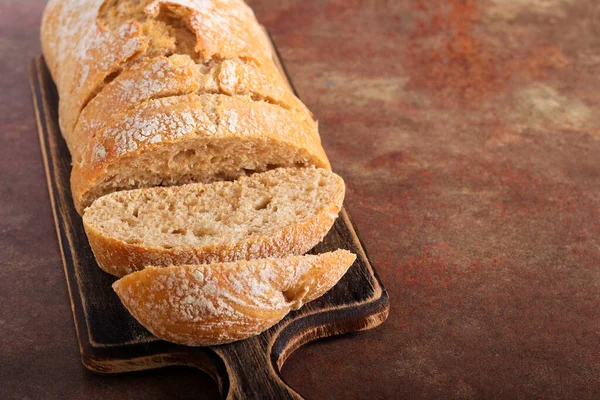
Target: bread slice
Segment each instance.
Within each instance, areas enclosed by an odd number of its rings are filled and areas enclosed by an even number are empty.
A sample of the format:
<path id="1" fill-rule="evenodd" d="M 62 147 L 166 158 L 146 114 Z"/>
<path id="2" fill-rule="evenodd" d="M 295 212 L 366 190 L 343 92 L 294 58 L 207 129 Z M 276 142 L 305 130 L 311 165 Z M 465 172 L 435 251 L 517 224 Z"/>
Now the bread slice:
<path id="1" fill-rule="evenodd" d="M 241 178 L 236 181 L 224 181 L 207 184 L 191 184 L 175 187 L 159 187 L 117 192 L 99 198 L 84 213 L 83 222 L 91 246 L 100 267 L 105 271 L 119 277 L 141 269 L 148 265 L 160 266 L 209 263 L 303 254 L 320 242 L 332 226 L 341 208 L 345 190 L 344 181 L 330 170 L 311 168 L 282 168 Z"/>
<path id="2" fill-rule="evenodd" d="M 167 341 L 193 346 L 203 346 L 227 343 L 257 335 L 280 321 L 289 311 L 298 309 L 304 304 L 321 296 L 334 286 L 356 259 L 355 255 L 345 250 L 316 255 L 295 256 L 278 259 L 266 259 L 197 265 L 175 266 L 164 268 L 149 267 L 121 278 L 113 284 L 113 288 L 125 306 L 140 323 L 156 336 Z"/>

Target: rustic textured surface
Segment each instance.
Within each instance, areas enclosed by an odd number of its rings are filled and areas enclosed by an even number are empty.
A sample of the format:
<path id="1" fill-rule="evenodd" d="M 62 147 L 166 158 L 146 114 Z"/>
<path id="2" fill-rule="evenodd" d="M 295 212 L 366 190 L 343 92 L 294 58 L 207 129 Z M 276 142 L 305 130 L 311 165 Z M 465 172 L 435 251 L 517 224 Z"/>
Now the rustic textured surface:
<path id="1" fill-rule="evenodd" d="M 600 389 L 600 100 L 600 3 L 590 0 L 505 0 L 257 1 L 250 1 L 260 20 L 270 29 L 303 100 L 320 121 L 323 143 L 335 168 L 348 183 L 347 203 L 393 302 L 390 317 L 380 328 L 360 336 L 329 340 L 302 348 L 286 362 L 282 375 L 290 385 L 310 398 L 462 397 L 592 398 Z M 122 377 L 97 377 L 81 367 L 49 203 L 28 87 L 27 64 L 32 56 L 39 54 L 38 29 L 43 1 L 0 1 L 0 108 L 2 184 L 0 188 L 0 398 L 103 398 L 119 395 L 132 398 L 214 398 L 217 388 L 203 375 L 184 368 Z"/>

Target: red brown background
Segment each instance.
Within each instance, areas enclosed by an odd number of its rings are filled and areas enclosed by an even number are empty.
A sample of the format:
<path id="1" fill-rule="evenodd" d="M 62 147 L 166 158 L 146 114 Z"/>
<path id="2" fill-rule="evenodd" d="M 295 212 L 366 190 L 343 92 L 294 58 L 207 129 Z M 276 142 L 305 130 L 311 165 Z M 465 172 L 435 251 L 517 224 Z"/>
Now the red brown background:
<path id="1" fill-rule="evenodd" d="M 591 0 L 251 0 L 259 20 L 269 28 L 302 98 L 320 121 L 323 142 L 334 167 L 348 182 L 347 203 L 389 294 L 392 303 L 390 318 L 379 328 L 361 335 L 322 341 L 303 347 L 289 359 L 282 372 L 287 382 L 308 398 L 595 398 L 600 392 L 600 2 Z M 0 398 L 145 398 L 215 398 L 216 387 L 205 374 L 180 367 L 119 377 L 100 377 L 86 371 L 81 365 L 48 197 L 28 85 L 28 61 L 39 52 L 39 26 L 43 0 L 0 1 L 0 305 Z"/>

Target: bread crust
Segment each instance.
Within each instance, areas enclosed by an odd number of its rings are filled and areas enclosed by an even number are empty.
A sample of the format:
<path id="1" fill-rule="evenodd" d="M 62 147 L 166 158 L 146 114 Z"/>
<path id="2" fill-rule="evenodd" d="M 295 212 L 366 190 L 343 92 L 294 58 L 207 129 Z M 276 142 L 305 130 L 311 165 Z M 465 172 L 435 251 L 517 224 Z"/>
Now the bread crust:
<path id="1" fill-rule="evenodd" d="M 144 268 L 149 265 L 157 267 L 172 265 L 201 264 L 267 258 L 279 258 L 291 255 L 300 255 L 306 253 L 322 240 L 332 226 L 341 209 L 345 193 L 343 181 L 339 177 L 339 190 L 332 192 L 332 196 L 323 208 L 306 220 L 287 226 L 270 236 L 263 236 L 255 235 L 234 243 L 224 243 L 204 245 L 194 248 L 174 248 L 154 247 L 147 244 L 133 244 L 103 233 L 84 214 L 83 223 L 89 242 L 99 266 L 106 272 L 115 276 L 121 277 Z M 185 190 L 185 186 L 176 188 L 156 188 L 138 189 L 141 193 L 150 191 Z"/>
<path id="2" fill-rule="evenodd" d="M 46 6 L 42 20 L 41 39 L 43 54 L 59 93 L 59 120 L 62 134 L 72 152 L 75 146 L 72 139 L 73 129 L 81 111 L 90 97 L 101 85 L 105 79 L 129 61 L 147 51 L 149 45 L 144 39 L 141 24 L 131 21 L 113 32 L 101 27 L 97 20 L 98 10 L 103 1 L 99 0 L 78 1 L 72 0 L 52 0 Z"/>
<path id="3" fill-rule="evenodd" d="M 312 166 L 331 168 L 321 145 L 317 125 L 309 111 L 294 95 L 274 64 L 268 39 L 251 10 L 242 0 L 139 0 L 51 0 L 45 9 L 42 26 L 42 45 L 44 54 L 58 89 L 60 100 L 59 114 L 61 129 L 71 152 L 74 163 L 71 180 L 75 206 L 79 213 L 96 198 L 112 191 L 155 185 L 134 174 L 127 176 L 126 160 L 147 154 L 150 159 L 159 152 L 155 162 L 166 164 L 184 141 L 191 146 L 203 146 L 214 140 L 232 139 L 245 142 L 239 146 L 261 148 L 235 167 L 241 172 L 249 164 L 259 167 L 274 163 L 273 153 L 284 162 L 280 166 Z M 205 182 L 215 178 L 200 171 L 182 182 L 177 176 L 163 176 L 167 184 L 181 184 L 193 181 Z M 193 49 L 181 47 L 179 34 L 193 35 Z M 225 165 L 215 162 L 215 175 L 225 174 L 230 178 L 236 177 L 233 171 L 219 171 Z M 127 184 L 106 184 L 119 170 Z M 154 178 L 171 173 L 160 170 Z M 237 117 L 239 123 L 230 123 Z"/>
<path id="4" fill-rule="evenodd" d="M 115 282 L 113 288 L 131 314 L 145 327 L 157 337 L 172 342 L 192 346 L 203 346 L 223 344 L 257 335 L 283 319 L 287 313 L 321 296 L 334 286 L 356 259 L 355 255 L 345 250 L 315 255 L 289 257 L 282 259 L 266 259 L 197 265 L 173 266 L 166 268 L 150 267 L 126 276 Z"/>

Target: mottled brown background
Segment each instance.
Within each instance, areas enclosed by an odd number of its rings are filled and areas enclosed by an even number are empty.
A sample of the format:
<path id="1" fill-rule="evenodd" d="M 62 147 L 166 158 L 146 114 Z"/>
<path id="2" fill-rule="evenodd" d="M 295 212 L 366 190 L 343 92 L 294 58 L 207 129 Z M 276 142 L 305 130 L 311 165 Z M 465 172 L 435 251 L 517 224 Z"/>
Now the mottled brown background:
<path id="1" fill-rule="evenodd" d="M 251 0 L 258 17 L 271 31 L 301 96 L 320 121 L 324 145 L 336 170 L 348 181 L 347 202 L 392 300 L 391 316 L 380 328 L 362 335 L 323 341 L 301 349 L 284 365 L 283 376 L 298 391 L 311 399 L 460 398 L 595 398 L 600 391 L 600 2 L 595 0 Z M 0 179 L 0 398 L 200 398 L 215 398 L 217 389 L 205 375 L 183 368 L 119 377 L 100 377 L 87 372 L 81 365 L 49 203 L 28 85 L 27 64 L 40 51 L 38 37 L 43 0 L 0 1 Z"/>

